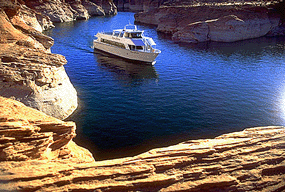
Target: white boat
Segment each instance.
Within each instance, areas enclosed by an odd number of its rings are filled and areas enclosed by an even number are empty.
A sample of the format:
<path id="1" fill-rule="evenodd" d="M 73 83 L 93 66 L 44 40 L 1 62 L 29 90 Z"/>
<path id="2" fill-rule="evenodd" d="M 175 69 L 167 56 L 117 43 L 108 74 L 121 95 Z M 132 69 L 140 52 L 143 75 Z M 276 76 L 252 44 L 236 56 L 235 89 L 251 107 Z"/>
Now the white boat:
<path id="1" fill-rule="evenodd" d="M 127 24 L 123 29 L 112 30 L 114 32 L 99 32 L 95 35 L 97 39 L 93 41 L 93 48 L 121 57 L 134 61 L 138 61 L 143 62 L 154 64 L 156 58 L 161 51 L 153 47 L 156 45 L 152 38 L 143 36 L 143 31 L 137 29 L 136 25 Z"/>

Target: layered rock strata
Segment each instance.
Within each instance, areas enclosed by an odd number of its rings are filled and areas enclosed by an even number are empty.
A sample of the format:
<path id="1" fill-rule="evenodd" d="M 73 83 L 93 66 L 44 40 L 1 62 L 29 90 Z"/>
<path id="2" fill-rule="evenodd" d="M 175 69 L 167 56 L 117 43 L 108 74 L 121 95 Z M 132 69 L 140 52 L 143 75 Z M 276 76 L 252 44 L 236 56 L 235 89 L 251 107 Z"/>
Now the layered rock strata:
<path id="1" fill-rule="evenodd" d="M 92 155 L 86 150 L 75 145 L 72 140 L 75 136 L 76 126 L 74 122 L 64 122 L 56 118 L 47 115 L 35 109 L 30 108 L 19 102 L 8 98 L 0 97 L 0 140 L 0 161 L 25 161 L 35 159 L 41 159 L 50 160 L 60 158 L 68 158 L 74 155 L 80 154 L 80 150 L 86 156 L 83 158 L 89 161 L 93 161 Z"/>
<path id="2" fill-rule="evenodd" d="M 142 23 L 157 25 L 157 31 L 172 35 L 172 39 L 178 42 L 188 42 L 193 43 L 209 41 L 230 42 L 261 37 L 267 35 L 273 36 L 280 35 L 285 35 L 284 19 L 282 15 L 282 9 L 278 10 L 277 8 L 284 6 L 284 3 L 263 5 L 263 4 L 257 2 L 256 4 L 252 3 L 246 4 L 238 4 L 234 5 L 228 4 L 214 4 L 170 6 L 159 6 L 161 7 L 145 12 L 135 14 L 135 21 Z"/>
<path id="3" fill-rule="evenodd" d="M 257 6 L 261 5 L 265 5 L 273 3 L 280 2 L 280 0 L 273 0 L 269 1 L 259 0 L 239 0 L 235 1 L 221 0 L 113 0 L 117 7 L 119 11 L 129 11 L 138 12 L 142 11 L 145 12 L 159 8 L 161 6 L 185 6 L 206 5 L 212 5 L 225 4 L 229 5 L 232 4 L 240 5 L 253 4 Z"/>
<path id="4" fill-rule="evenodd" d="M 1 37 L 0 42 L 0 95 L 7 97 L 12 97 L 24 103 L 29 106 L 33 107 L 58 118 L 63 119 L 70 115 L 77 108 L 77 94 L 66 73 L 63 65 L 67 63 L 66 59 L 62 56 L 57 54 L 50 54 L 50 48 L 54 42 L 52 38 L 42 34 L 41 31 L 52 26 L 48 17 L 42 15 L 20 4 L 15 4 L 8 1 L 0 7 L 0 33 Z"/>
<path id="5" fill-rule="evenodd" d="M 285 189 L 285 128 L 278 126 L 249 128 L 242 131 L 222 135 L 213 139 L 190 140 L 173 146 L 154 149 L 137 156 L 125 158 L 95 162 L 92 158 L 90 153 L 74 144 L 71 140 L 74 136 L 75 127 L 74 123 L 61 121 L 29 108 L 18 102 L 0 97 L 0 130 L 1 134 L 0 141 L 0 191 L 162 191 L 267 191 L 281 191 Z"/>
<path id="6" fill-rule="evenodd" d="M 44 15 L 48 16 L 53 22 L 65 22 L 84 19 L 88 19 L 92 16 L 96 16 L 113 15 L 117 14 L 117 9 L 115 5 L 112 0 L 55 0 L 40 1 L 36 0 L 23 0 L 23 3 L 32 9 L 37 11 Z"/>

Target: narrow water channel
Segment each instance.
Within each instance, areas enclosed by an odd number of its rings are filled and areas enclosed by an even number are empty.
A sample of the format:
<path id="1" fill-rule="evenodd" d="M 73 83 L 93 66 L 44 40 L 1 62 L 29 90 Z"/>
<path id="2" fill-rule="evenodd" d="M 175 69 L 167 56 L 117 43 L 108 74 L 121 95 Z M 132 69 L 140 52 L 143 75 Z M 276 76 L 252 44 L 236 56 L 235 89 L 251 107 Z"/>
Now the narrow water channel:
<path id="1" fill-rule="evenodd" d="M 80 106 L 74 115 L 69 118 L 77 123 L 77 135 L 76 141 L 93 152 L 96 160 L 109 159 L 137 154 L 152 148 L 166 146 L 189 139 L 210 138 L 225 133 L 241 130 L 248 127 L 274 125 L 285 125 L 285 38 L 262 38 L 232 43 L 176 44 L 163 35 L 157 33 L 154 27 L 138 25 L 138 28 L 145 31 L 145 35 L 153 38 L 162 53 L 158 56 L 156 64 L 152 66 L 130 63 L 115 57 L 93 51 L 91 47 L 94 36 L 98 31 L 108 31 L 122 28 L 129 23 L 134 23 L 133 13 L 120 12 L 114 17 L 94 17 L 87 21 L 81 21 L 59 24 L 53 29 L 45 33 L 54 38 L 55 42 L 51 52 L 64 55 L 69 63 L 65 67 L 71 80 L 78 92 Z"/>

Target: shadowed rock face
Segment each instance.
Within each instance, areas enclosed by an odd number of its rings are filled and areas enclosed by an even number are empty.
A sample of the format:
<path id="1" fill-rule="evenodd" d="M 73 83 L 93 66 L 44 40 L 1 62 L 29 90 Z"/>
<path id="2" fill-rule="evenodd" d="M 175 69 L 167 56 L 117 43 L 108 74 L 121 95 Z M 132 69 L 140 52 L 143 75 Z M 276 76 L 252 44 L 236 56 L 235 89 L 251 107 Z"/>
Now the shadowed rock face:
<path id="1" fill-rule="evenodd" d="M 63 65 L 67 63 L 66 59 L 60 55 L 50 53 L 50 48 L 54 43 L 53 39 L 41 33 L 42 30 L 51 26 L 49 19 L 20 4 L 7 3 L 0 8 L 0 33 L 1 37 L 0 42 L 0 95 L 6 97 L 12 97 L 24 103 L 29 106 L 33 107 L 58 118 L 63 119 L 69 116 L 77 108 L 77 94 L 66 73 Z"/>
<path id="2" fill-rule="evenodd" d="M 250 128 L 240 132 L 225 134 L 213 139 L 192 140 L 168 147 L 154 149 L 137 156 L 125 158 L 95 162 L 89 152 L 73 143 L 71 139 L 75 136 L 75 124 L 71 122 L 64 122 L 48 116 L 36 110 L 29 108 L 18 102 L 0 97 L 0 191 L 132 191 L 281 191 L 285 189 L 285 128 L 277 126 Z"/>

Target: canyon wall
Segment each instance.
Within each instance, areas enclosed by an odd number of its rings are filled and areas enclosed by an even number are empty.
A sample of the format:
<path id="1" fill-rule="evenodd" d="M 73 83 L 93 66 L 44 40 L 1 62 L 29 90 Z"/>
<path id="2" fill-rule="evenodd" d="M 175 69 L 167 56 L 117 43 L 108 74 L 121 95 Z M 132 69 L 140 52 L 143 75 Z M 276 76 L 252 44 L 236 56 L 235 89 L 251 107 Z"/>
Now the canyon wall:
<path id="1" fill-rule="evenodd" d="M 116 7 L 112 1 L 106 0 L 49 0 L 42 1 L 32 0 L 8 0 L 0 2 L 0 32 L 1 36 L 0 43 L 0 95 L 6 97 L 10 97 L 20 101 L 49 115 L 62 119 L 68 117 L 77 107 L 77 94 L 65 71 L 64 66 L 67 62 L 64 56 L 50 53 L 50 49 L 54 42 L 52 38 L 42 34 L 43 31 L 53 27 L 53 22 L 66 22 L 81 19 L 87 19 L 91 16 L 113 15 L 117 13 Z"/>
<path id="2" fill-rule="evenodd" d="M 157 26 L 157 31 L 171 35 L 173 40 L 179 42 L 195 43 L 208 41 L 227 42 L 231 42 L 248 39 L 256 38 L 264 36 L 272 36 L 285 35 L 284 12 L 284 2 L 278 3 L 255 1 L 244 2 L 242 3 L 237 2 L 230 4 L 217 1 L 214 2 L 185 5 L 181 1 L 179 5 L 168 3 L 156 8 L 150 9 L 146 11 L 135 14 L 135 21 L 139 23 L 151 24 Z"/>
<path id="3" fill-rule="evenodd" d="M 75 20 L 88 19 L 93 16 L 116 15 L 117 11 L 116 7 L 113 1 L 105 0 L 49 0 L 45 1 L 31 0 L 22 0 L 22 3 L 30 8 L 39 12 L 44 15 L 48 16 L 53 22 L 66 22 Z"/>
<path id="4" fill-rule="evenodd" d="M 0 97 L 0 191 L 59 191 L 144 191 L 150 192 L 161 191 L 248 191 L 285 191 L 285 128 L 280 126 L 248 128 L 242 131 L 222 135 L 212 139 L 191 140 L 172 146 L 154 149 L 137 156 L 111 160 L 99 161 L 94 161 L 91 154 L 86 150 L 76 145 L 72 140 L 75 135 L 75 124 L 71 122 L 64 122 L 27 107 L 21 103 L 14 100 Z"/>
<path id="5" fill-rule="evenodd" d="M 117 7 L 119 11 L 145 12 L 148 11 L 161 7 L 159 6 L 188 6 L 203 5 L 207 4 L 208 5 L 213 4 L 211 5 L 218 4 L 249 4 L 253 3 L 256 5 L 263 4 L 270 4 L 276 2 L 280 2 L 280 0 L 265 0 L 267 1 L 261 0 L 237 0 L 233 1 L 223 0 L 114 0 L 114 2 Z"/>
<path id="6" fill-rule="evenodd" d="M 43 15 L 21 4 L 16 4 L 12 2 L 6 1 L 0 6 L 0 32 L 1 36 L 0 45 L 0 95 L 13 98 L 22 102 L 29 106 L 33 107 L 58 118 L 63 119 L 70 115 L 77 107 L 77 94 L 67 75 L 63 66 L 67 63 L 64 56 L 50 53 L 50 48 L 54 43 L 53 39 L 41 33 L 44 29 L 51 27 L 52 23 L 48 16 Z"/>
<path id="7" fill-rule="evenodd" d="M 135 12 L 148 11 L 159 7 L 159 6 L 167 4 L 166 1 L 167 0 L 114 0 L 114 2 L 116 5 L 119 11 L 130 11 Z"/>

